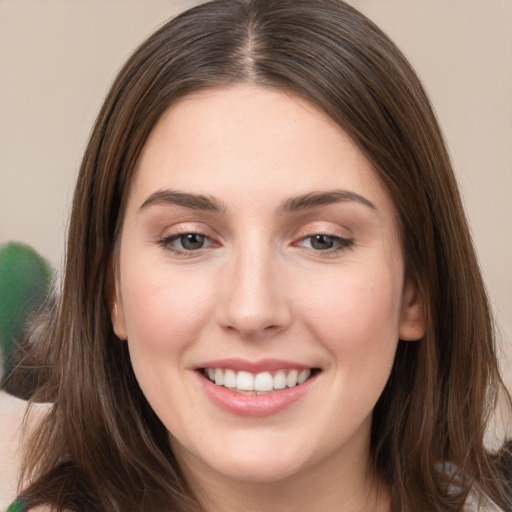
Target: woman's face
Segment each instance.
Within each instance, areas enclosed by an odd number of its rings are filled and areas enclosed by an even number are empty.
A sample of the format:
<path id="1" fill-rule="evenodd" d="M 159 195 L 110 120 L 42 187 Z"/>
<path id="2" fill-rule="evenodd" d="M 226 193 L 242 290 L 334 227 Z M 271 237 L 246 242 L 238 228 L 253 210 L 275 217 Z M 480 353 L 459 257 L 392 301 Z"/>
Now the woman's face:
<path id="1" fill-rule="evenodd" d="M 194 472 L 252 481 L 274 481 L 310 470 L 324 471 L 344 464 L 355 471 L 367 463 L 372 410 L 388 379 L 399 337 L 412 340 L 421 336 L 420 308 L 414 287 L 404 279 L 404 265 L 393 204 L 365 157 L 335 123 L 304 99 L 275 90 L 243 85 L 202 91 L 188 96 L 170 108 L 154 128 L 141 154 L 128 200 L 121 239 L 113 312 L 116 334 L 127 341 L 135 374 L 148 401 L 168 430 L 179 461 Z"/>

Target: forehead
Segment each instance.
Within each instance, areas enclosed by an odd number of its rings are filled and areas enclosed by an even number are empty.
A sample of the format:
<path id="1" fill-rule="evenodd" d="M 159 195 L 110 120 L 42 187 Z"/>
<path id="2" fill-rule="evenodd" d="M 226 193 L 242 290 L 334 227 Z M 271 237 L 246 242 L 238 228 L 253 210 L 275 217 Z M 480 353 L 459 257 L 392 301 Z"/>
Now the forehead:
<path id="1" fill-rule="evenodd" d="M 151 132 L 138 160 L 130 197 L 139 204 L 150 194 L 160 189 L 168 187 L 182 191 L 216 196 L 228 203 L 237 201 L 243 205 L 270 200 L 282 201 L 289 197 L 317 191 L 342 188 L 371 197 L 370 201 L 379 203 L 381 211 L 392 214 L 393 207 L 387 192 L 368 161 L 346 133 L 330 118 L 310 102 L 297 95 L 273 89 L 246 85 L 238 85 L 231 87 L 208 89 L 186 96 L 168 109 Z"/>

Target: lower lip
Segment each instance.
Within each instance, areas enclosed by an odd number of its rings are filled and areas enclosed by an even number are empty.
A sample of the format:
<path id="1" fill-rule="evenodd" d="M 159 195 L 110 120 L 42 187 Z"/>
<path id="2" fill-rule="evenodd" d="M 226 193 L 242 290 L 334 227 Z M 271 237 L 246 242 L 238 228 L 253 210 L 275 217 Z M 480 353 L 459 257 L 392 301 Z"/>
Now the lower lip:
<path id="1" fill-rule="evenodd" d="M 274 415 L 288 408 L 305 396 L 316 379 L 317 375 L 312 376 L 305 382 L 292 388 L 287 388 L 262 395 L 237 393 L 222 386 L 217 386 L 199 373 L 198 374 L 204 390 L 208 397 L 219 407 L 235 415 L 254 417 L 261 417 Z"/>

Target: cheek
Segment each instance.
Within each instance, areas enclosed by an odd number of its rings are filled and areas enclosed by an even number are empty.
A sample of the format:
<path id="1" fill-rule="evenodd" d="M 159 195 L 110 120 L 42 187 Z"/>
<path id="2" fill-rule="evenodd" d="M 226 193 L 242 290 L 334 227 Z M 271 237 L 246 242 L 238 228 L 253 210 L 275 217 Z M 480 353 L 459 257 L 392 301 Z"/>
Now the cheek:
<path id="1" fill-rule="evenodd" d="M 398 330 L 401 305 L 401 281 L 392 274 L 385 273 L 360 274 L 353 272 L 344 278 L 333 279 L 318 282 L 314 299 L 308 302 L 303 317 L 307 323 L 306 327 L 315 339 L 320 341 L 330 355 L 330 363 L 326 376 L 330 381 L 333 398 L 337 404 L 333 409 L 330 403 L 318 404 L 317 415 L 325 414 L 333 428 L 332 435 L 336 438 L 339 426 L 344 425 L 349 429 L 369 416 L 383 390 L 390 375 L 398 342 Z"/>
<path id="2" fill-rule="evenodd" d="M 362 362 L 362 364 L 382 357 L 393 358 L 397 342 L 401 307 L 401 280 L 398 273 L 382 271 L 359 273 L 354 270 L 335 277 L 316 281 L 314 295 L 303 304 L 304 318 L 310 328 L 332 354 L 336 355 L 340 364 Z"/>
<path id="3" fill-rule="evenodd" d="M 124 274 L 121 265 L 121 294 L 128 337 L 127 341 L 132 365 L 138 382 L 148 402 L 165 424 L 179 430 L 189 420 L 188 416 L 182 417 L 169 416 L 169 411 L 179 408 L 179 398 L 189 404 L 193 403 L 192 397 L 184 398 L 186 391 L 182 387 L 183 377 L 186 373 L 186 353 L 199 337 L 211 313 L 212 300 L 207 292 L 209 287 L 202 276 L 189 275 L 185 272 L 176 271 L 172 272 L 167 264 L 151 259 L 147 261 L 137 260 L 135 251 L 126 251 L 125 269 L 130 269 Z"/>
<path id="4" fill-rule="evenodd" d="M 153 354 L 179 351 L 196 338 L 213 303 L 207 282 L 200 273 L 189 273 L 172 270 L 168 266 L 151 262 L 146 265 L 133 266 L 136 262 L 127 261 L 126 268 L 138 268 L 137 272 L 128 273 L 121 275 L 123 306 L 128 337 L 132 345 L 139 345 Z"/>

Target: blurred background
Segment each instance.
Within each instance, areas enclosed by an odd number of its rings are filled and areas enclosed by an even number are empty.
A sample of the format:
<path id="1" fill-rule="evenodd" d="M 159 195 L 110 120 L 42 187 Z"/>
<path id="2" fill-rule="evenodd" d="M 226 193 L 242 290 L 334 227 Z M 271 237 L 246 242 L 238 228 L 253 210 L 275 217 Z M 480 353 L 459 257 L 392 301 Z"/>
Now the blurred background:
<path id="1" fill-rule="evenodd" d="M 135 47 L 150 33 L 178 11 L 202 2 L 186 0 L 0 0 L 0 243 L 16 240 L 29 244 L 48 260 L 58 274 L 63 261 L 65 234 L 74 182 L 89 133 L 102 101 L 114 76 Z M 376 22 L 398 45 L 414 65 L 430 94 L 450 149 L 486 281 L 506 351 L 512 353 L 512 0 L 351 0 L 352 4 Z M 508 385 L 512 388 L 512 370 L 507 370 Z"/>

